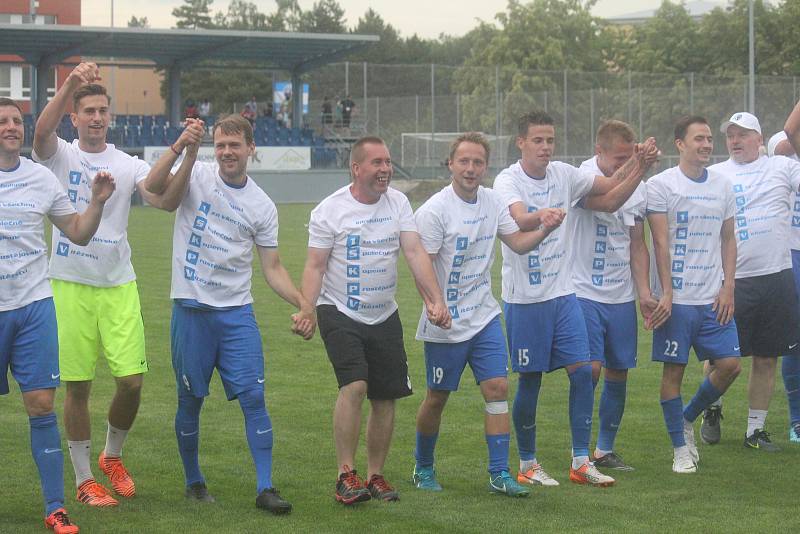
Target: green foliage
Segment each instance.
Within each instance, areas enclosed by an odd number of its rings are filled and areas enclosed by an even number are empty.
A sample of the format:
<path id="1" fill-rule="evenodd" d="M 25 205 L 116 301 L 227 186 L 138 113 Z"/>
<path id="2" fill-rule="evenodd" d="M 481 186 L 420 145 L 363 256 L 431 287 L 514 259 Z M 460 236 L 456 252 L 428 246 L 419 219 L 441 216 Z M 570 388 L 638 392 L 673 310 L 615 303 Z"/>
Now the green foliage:
<path id="1" fill-rule="evenodd" d="M 132 15 L 130 19 L 127 24 L 128 27 L 140 27 L 144 28 L 149 27 L 149 22 L 147 16 L 139 17 Z"/>
<path id="2" fill-rule="evenodd" d="M 214 0 L 185 0 L 182 5 L 172 10 L 172 14 L 176 19 L 176 27 L 184 29 L 210 28 L 214 27 L 210 13 L 210 6 Z"/>

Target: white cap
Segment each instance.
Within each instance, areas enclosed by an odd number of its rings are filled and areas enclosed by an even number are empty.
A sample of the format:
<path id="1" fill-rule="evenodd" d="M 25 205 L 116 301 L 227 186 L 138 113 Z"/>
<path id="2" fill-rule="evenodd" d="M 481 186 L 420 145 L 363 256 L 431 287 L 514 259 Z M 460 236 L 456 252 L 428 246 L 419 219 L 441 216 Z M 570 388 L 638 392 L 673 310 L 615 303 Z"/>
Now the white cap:
<path id="1" fill-rule="evenodd" d="M 720 128 L 721 133 L 726 134 L 727 130 L 730 125 L 736 125 L 746 129 L 753 130 L 761 134 L 761 129 L 759 121 L 753 114 L 746 112 L 739 112 L 732 115 L 730 119 L 722 124 Z"/>
<path id="2" fill-rule="evenodd" d="M 778 144 L 783 141 L 789 139 L 784 131 L 779 131 L 770 138 L 767 145 L 768 155 L 771 157 L 775 155 L 775 150 Z"/>

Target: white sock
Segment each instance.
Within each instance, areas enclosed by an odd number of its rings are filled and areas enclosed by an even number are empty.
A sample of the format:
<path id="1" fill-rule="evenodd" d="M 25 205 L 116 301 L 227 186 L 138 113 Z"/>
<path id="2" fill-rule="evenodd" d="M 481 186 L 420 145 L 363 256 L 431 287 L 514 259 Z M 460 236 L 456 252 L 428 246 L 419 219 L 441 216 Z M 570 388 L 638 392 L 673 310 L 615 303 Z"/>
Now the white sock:
<path id="1" fill-rule="evenodd" d="M 684 445 L 685 446 L 675 447 L 674 450 L 674 456 L 678 456 L 682 454 L 685 455 L 689 455 L 688 446 Z"/>
<path id="2" fill-rule="evenodd" d="M 587 456 L 574 456 L 572 460 L 572 468 L 574 469 L 578 469 L 582 466 L 587 463 L 589 463 L 589 457 Z"/>
<path id="3" fill-rule="evenodd" d="M 607 451 L 596 448 L 594 452 L 594 455 L 595 459 L 601 458 L 609 454 L 614 451 Z"/>
<path id="4" fill-rule="evenodd" d="M 76 486 L 80 486 L 83 482 L 94 478 L 91 469 L 90 448 L 91 444 L 91 440 L 79 441 L 68 441 L 67 442 L 72 465 L 74 470 L 76 481 Z"/>
<path id="5" fill-rule="evenodd" d="M 750 409 L 748 417 L 747 431 L 746 436 L 748 437 L 753 435 L 756 430 L 763 430 L 765 425 L 765 421 L 767 416 L 768 410 L 758 410 Z"/>
<path id="6" fill-rule="evenodd" d="M 533 468 L 537 463 L 536 459 L 535 458 L 531 460 L 520 460 L 520 471 L 524 473 Z"/>
<path id="7" fill-rule="evenodd" d="M 107 438 L 104 452 L 107 457 L 121 457 L 124 442 L 128 433 L 128 430 L 119 429 L 108 423 Z"/>
<path id="8" fill-rule="evenodd" d="M 693 423 L 684 418 L 683 420 L 683 424 L 684 432 L 693 432 Z"/>

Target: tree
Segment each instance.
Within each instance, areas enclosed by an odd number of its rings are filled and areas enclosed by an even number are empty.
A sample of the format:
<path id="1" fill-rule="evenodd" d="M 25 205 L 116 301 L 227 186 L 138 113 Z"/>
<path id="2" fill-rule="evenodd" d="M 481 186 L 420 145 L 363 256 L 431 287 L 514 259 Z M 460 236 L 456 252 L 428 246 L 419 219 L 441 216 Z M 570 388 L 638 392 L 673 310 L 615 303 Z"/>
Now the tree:
<path id="1" fill-rule="evenodd" d="M 227 14 L 217 13 L 214 18 L 214 24 L 216 27 L 236 30 L 259 30 L 264 31 L 269 29 L 267 22 L 267 15 L 259 11 L 258 7 L 255 3 L 244 0 L 232 0 L 228 7 Z"/>
<path id="2" fill-rule="evenodd" d="M 149 23 L 147 15 L 139 18 L 132 15 L 131 19 L 128 21 L 127 26 L 130 27 L 140 27 L 145 28 L 149 27 Z"/>
<path id="3" fill-rule="evenodd" d="M 210 13 L 210 6 L 214 0 L 184 0 L 184 4 L 172 10 L 172 15 L 177 19 L 175 27 L 185 29 L 213 28 L 214 26 Z"/>
<path id="4" fill-rule="evenodd" d="M 309 11 L 303 12 L 301 14 L 297 30 L 302 32 L 317 33 L 345 33 L 347 30 L 344 10 L 336 0 L 317 0 Z"/>

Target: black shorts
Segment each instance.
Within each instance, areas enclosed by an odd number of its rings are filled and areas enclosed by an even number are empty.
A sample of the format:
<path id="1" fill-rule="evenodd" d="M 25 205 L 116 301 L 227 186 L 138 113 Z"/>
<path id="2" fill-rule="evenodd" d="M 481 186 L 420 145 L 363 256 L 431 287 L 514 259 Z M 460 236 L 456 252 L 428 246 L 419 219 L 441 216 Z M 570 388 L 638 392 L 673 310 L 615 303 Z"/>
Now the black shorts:
<path id="1" fill-rule="evenodd" d="M 789 269 L 766 275 L 736 279 L 735 294 L 735 318 L 742 356 L 755 356 L 776 357 L 787 354 L 800 354 L 800 312 L 798 308 L 798 300 L 792 270 Z"/>
<path id="2" fill-rule="evenodd" d="M 354 320 L 342 313 L 334 305 L 321 305 L 316 308 L 320 334 L 323 340 L 340 388 L 355 381 L 362 380 L 367 381 L 367 397 L 371 399 L 386 400 L 402 398 L 412 394 L 406 354 L 404 347 L 402 327 L 397 310 L 383 323 L 372 325 L 364 324 Z"/>

